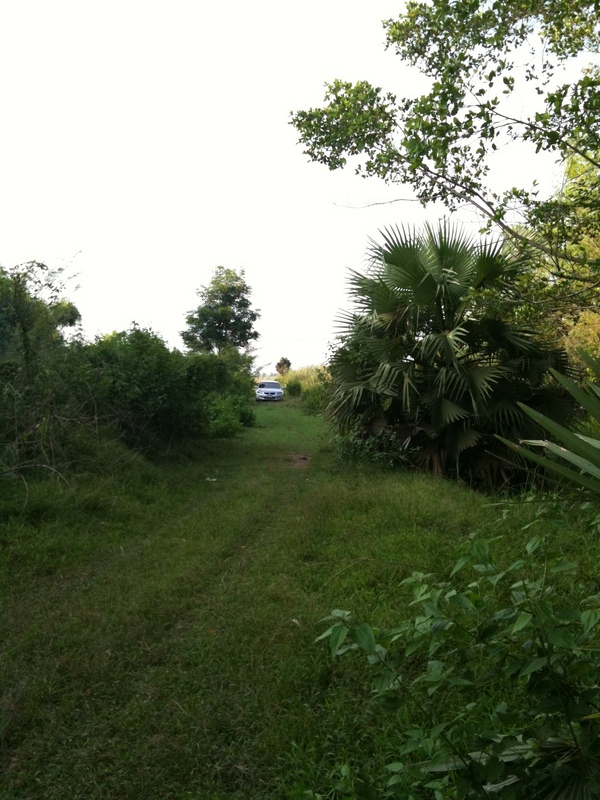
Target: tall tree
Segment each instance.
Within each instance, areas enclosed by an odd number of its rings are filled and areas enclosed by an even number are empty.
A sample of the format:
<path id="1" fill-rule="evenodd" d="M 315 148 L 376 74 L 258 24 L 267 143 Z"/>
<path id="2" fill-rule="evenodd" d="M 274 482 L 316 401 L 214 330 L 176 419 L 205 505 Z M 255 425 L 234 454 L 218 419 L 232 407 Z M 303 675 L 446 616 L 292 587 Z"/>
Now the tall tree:
<path id="1" fill-rule="evenodd" d="M 245 279 L 243 269 L 239 272 L 219 266 L 209 284 L 198 291 L 198 295 L 201 301 L 199 306 L 186 316 L 187 328 L 181 334 L 184 342 L 190 350 L 198 352 L 219 352 L 228 347 L 243 349 L 260 336 L 253 326 L 260 316 L 259 312 L 252 309 L 250 300 L 251 290 Z"/>
<path id="2" fill-rule="evenodd" d="M 496 471 L 488 451 L 498 449 L 495 432 L 513 441 L 538 434 L 516 402 L 525 402 L 554 417 L 571 409 L 547 382 L 550 367 L 565 367 L 564 354 L 542 344 L 531 329 L 510 324 L 487 312 L 485 298 L 490 290 L 506 294 L 525 264 L 506 255 L 501 245 L 479 244 L 447 225 L 438 230 L 428 228 L 422 233 L 395 228 L 383 232 L 383 244 L 373 242 L 369 252 L 371 268 L 367 274 L 352 273 L 351 290 L 357 309 L 343 317 L 347 335 L 330 363 L 334 392 L 327 414 L 344 431 L 358 426 L 364 432 L 385 427 L 418 456 L 421 465 L 440 474 L 457 469 L 459 462 L 473 474 L 489 478 Z"/>
<path id="3" fill-rule="evenodd" d="M 600 50 L 600 0 L 408 0 L 404 13 L 397 19 L 384 22 L 388 47 L 428 77 L 429 90 L 418 96 L 399 98 L 363 80 L 353 84 L 338 79 L 327 86 L 324 107 L 295 112 L 291 119 L 310 158 L 336 170 L 353 161 L 357 173 L 411 186 L 422 203 L 441 201 L 452 210 L 466 202 L 517 242 L 527 241 L 546 254 L 556 274 L 564 273 L 566 265 L 588 260 L 588 256 L 572 249 L 600 217 L 599 151 L 600 73 L 590 68 L 569 81 L 559 69 L 573 57 Z M 573 155 L 593 170 L 597 179 L 572 183 L 570 193 L 547 199 L 539 197 L 537 187 L 517 184 L 504 192 L 493 191 L 489 184 L 490 157 L 498 148 L 517 141 L 530 143 L 533 152 L 545 151 L 566 163 Z M 524 112 L 517 112 L 519 92 L 527 86 L 528 97 Z M 600 269 L 598 257 L 593 258 L 594 268 Z"/>

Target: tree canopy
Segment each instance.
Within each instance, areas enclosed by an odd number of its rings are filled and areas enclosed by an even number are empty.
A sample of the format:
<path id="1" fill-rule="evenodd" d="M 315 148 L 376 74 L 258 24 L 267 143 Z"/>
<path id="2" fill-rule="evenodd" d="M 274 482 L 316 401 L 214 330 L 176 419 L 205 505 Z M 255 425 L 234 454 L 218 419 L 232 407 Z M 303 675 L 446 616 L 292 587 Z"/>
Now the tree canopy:
<path id="1" fill-rule="evenodd" d="M 387 45 L 407 63 L 418 68 L 429 80 L 429 90 L 420 95 L 400 98 L 362 80 L 354 84 L 337 79 L 326 86 L 325 106 L 292 113 L 292 123 L 300 133 L 300 140 L 310 158 L 336 170 L 353 161 L 359 174 L 410 185 L 422 203 L 441 201 L 451 210 L 467 203 L 517 241 L 527 240 L 543 252 L 557 272 L 569 263 L 590 261 L 589 254 L 572 249 L 600 220 L 600 130 L 598 124 L 600 108 L 600 72 L 595 68 L 582 69 L 573 80 L 560 68 L 575 57 L 600 51 L 600 1 L 592 0 L 409 0 L 404 13 L 397 19 L 384 21 Z M 535 152 L 546 151 L 566 164 L 575 157 L 580 165 L 579 178 L 572 172 L 569 191 L 550 198 L 539 197 L 537 187 L 515 185 L 502 192 L 492 190 L 489 183 L 491 155 L 502 146 L 515 141 L 528 142 Z M 598 257 L 591 258 L 597 268 Z"/>
<path id="2" fill-rule="evenodd" d="M 198 295 L 201 301 L 199 306 L 186 316 L 187 328 L 181 334 L 184 342 L 190 350 L 200 352 L 218 352 L 228 347 L 243 349 L 260 336 L 253 326 L 260 316 L 259 312 L 252 309 L 250 300 L 251 290 L 245 279 L 243 269 L 239 272 L 219 266 L 209 284 L 198 291 Z"/>

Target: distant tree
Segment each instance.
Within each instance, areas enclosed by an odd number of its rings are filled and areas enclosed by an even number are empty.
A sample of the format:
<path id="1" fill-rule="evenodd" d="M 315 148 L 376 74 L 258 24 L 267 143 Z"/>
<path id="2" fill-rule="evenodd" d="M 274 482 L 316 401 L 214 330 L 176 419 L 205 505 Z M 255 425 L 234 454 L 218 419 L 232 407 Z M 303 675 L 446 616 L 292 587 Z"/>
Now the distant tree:
<path id="1" fill-rule="evenodd" d="M 239 272 L 219 266 L 209 284 L 197 291 L 201 302 L 197 308 L 189 312 L 186 318 L 188 328 L 181 333 L 184 342 L 191 351 L 200 352 L 219 352 L 229 347 L 243 349 L 260 336 L 253 326 L 260 316 L 259 312 L 252 309 L 250 299 L 251 289 L 245 280 L 243 269 Z"/>
<path id="2" fill-rule="evenodd" d="M 279 374 L 283 376 L 290 370 L 291 366 L 291 361 L 285 357 L 283 357 L 276 363 L 276 370 Z"/>

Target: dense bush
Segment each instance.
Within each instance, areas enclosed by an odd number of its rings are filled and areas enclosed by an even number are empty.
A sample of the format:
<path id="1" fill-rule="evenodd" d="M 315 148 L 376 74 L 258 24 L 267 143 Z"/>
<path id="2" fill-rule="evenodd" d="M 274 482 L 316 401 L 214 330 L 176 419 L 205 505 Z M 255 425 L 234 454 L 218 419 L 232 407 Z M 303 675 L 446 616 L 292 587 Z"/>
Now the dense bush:
<path id="1" fill-rule="evenodd" d="M 152 331 L 133 326 L 131 330 L 112 334 L 97 340 L 86 349 L 94 378 L 92 399 L 96 412 L 102 419 L 113 421 L 117 424 L 126 442 L 136 446 L 147 446 L 158 440 L 164 440 L 194 430 L 187 387 L 185 357 L 176 351 L 170 351 L 161 338 Z"/>
<path id="2" fill-rule="evenodd" d="M 293 377 L 287 381 L 285 385 L 285 392 L 286 396 L 292 397 L 296 398 L 301 396 L 302 392 L 302 384 L 298 378 Z"/>
<path id="3" fill-rule="evenodd" d="M 528 543 L 522 559 L 503 565 L 492 554 L 490 541 L 474 538 L 448 576 L 436 581 L 431 575 L 415 573 L 403 583 L 412 589 L 413 616 L 405 616 L 394 629 L 377 629 L 355 619 L 349 612 L 337 610 L 328 618 L 330 626 L 320 638 L 328 639 L 333 657 L 348 651 L 361 651 L 367 655 L 374 691 L 383 709 L 395 713 L 401 742 L 379 790 L 372 786 L 363 797 L 430 800 L 485 797 L 496 800 L 586 800 L 600 795 L 599 683 L 600 621 L 599 597 L 586 581 L 577 581 L 576 565 L 550 552 L 543 537 L 537 536 Z M 347 770 L 349 796 L 353 797 L 351 776 Z"/>
<path id="4" fill-rule="evenodd" d="M 177 350 L 170 350 L 157 333 L 134 326 L 130 330 L 102 338 L 88 348 L 90 363 L 95 373 L 94 404 L 104 418 L 116 422 L 125 440 L 136 447 L 154 447 L 164 442 L 197 436 L 229 436 L 254 422 L 249 403 L 251 380 L 249 375 L 247 359 L 232 348 L 217 355 L 209 353 L 183 354 Z"/>
<path id="5" fill-rule="evenodd" d="M 312 366 L 289 371 L 286 376 L 285 390 L 287 396 L 301 398 L 302 408 L 309 413 L 321 413 L 326 407 L 330 399 L 331 379 L 328 370 L 323 367 Z"/>
<path id="6" fill-rule="evenodd" d="M 104 449 L 108 439 L 119 439 L 128 447 L 150 451 L 162 450 L 165 444 L 191 437 L 230 436 L 255 420 L 249 404 L 252 382 L 250 375 L 251 359 L 226 346 L 218 353 L 185 354 L 169 348 L 158 334 L 134 325 L 128 330 L 101 337 L 90 343 L 77 336 L 68 341 L 63 331 L 80 319 L 76 307 L 60 298 L 61 283 L 44 265 L 31 264 L 10 272 L 0 269 L 0 472 L 10 476 L 25 468 L 74 468 L 79 464 L 90 465 L 95 450 Z"/>
<path id="7" fill-rule="evenodd" d="M 403 466 L 409 468 L 413 466 L 418 453 L 414 450 L 409 450 L 393 429 L 385 428 L 367 435 L 358 427 L 356 429 L 340 434 L 334 434 L 333 442 L 338 458 L 342 461 L 376 464 L 383 467 L 397 468 Z"/>
<path id="8" fill-rule="evenodd" d="M 302 398 L 302 407 L 307 413 L 319 414 L 325 411 L 331 398 L 332 386 L 331 376 L 328 370 L 324 368 L 319 368 L 313 380 L 303 389 Z"/>

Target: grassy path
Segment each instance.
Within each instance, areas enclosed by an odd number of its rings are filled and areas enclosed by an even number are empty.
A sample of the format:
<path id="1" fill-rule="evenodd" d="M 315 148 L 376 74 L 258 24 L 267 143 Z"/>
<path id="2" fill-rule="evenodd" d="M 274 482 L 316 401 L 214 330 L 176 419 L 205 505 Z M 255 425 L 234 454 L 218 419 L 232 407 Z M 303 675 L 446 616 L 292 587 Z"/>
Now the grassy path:
<path id="1" fill-rule="evenodd" d="M 238 439 L 213 443 L 196 461 L 157 467 L 134 463 L 124 476 L 81 481 L 76 488 L 50 484 L 33 486 L 24 512 L 21 498 L 8 498 L 1 533 L 5 562 L 2 678 L 2 800 L 132 800 L 136 799 L 253 800 L 302 796 L 305 789 L 326 790 L 339 763 L 352 762 L 359 773 L 378 772 L 394 748 L 394 724 L 373 713 L 360 663 L 332 664 L 325 649 L 313 643 L 321 627 L 317 621 L 333 607 L 349 608 L 381 624 L 395 622 L 403 607 L 400 580 L 415 569 L 443 570 L 453 557 L 457 541 L 475 529 L 493 531 L 498 512 L 482 497 L 424 476 L 384 474 L 338 466 L 328 450 L 323 423 L 288 404 L 258 408 L 258 426 Z M 516 536 L 530 512 L 526 509 L 507 524 Z"/>

